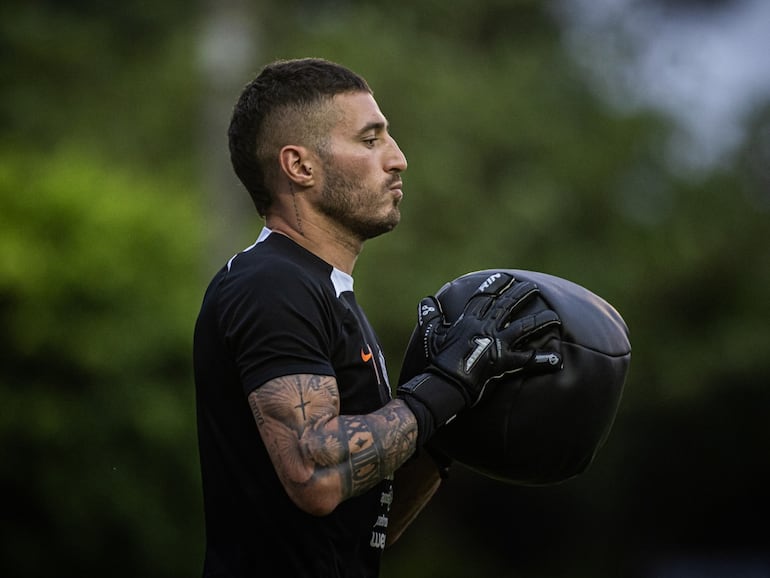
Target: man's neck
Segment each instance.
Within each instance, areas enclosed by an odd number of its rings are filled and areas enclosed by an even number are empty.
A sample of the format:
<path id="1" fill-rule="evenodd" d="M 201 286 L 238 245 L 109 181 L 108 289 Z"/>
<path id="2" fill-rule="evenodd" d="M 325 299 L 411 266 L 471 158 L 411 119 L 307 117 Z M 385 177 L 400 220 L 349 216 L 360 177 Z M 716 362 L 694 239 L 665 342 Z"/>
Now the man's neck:
<path id="1" fill-rule="evenodd" d="M 277 215 L 268 215 L 266 219 L 266 227 L 277 233 L 285 235 L 304 248 L 339 270 L 352 275 L 357 258 L 363 247 L 363 242 L 351 239 L 349 235 L 325 219 L 307 219 L 296 225 L 291 223 Z"/>

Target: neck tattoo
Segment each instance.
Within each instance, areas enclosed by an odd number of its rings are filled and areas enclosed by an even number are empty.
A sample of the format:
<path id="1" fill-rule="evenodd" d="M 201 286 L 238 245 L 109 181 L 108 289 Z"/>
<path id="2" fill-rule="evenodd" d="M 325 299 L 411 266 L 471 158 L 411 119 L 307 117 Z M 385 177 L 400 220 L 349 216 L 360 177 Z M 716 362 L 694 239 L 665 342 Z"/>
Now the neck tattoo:
<path id="1" fill-rule="evenodd" d="M 300 235 L 304 237 L 304 233 L 302 227 L 302 223 L 299 211 L 296 200 L 295 192 L 293 184 L 290 180 L 289 183 L 293 204 L 297 226 L 298 231 Z"/>

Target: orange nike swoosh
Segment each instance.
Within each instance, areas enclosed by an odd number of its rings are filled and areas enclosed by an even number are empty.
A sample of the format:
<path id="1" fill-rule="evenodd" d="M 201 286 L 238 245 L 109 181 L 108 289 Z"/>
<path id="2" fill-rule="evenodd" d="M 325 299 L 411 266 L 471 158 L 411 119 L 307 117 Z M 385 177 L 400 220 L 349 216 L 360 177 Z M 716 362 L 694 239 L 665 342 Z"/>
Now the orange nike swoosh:
<path id="1" fill-rule="evenodd" d="M 369 353 L 364 353 L 363 347 L 361 350 L 361 356 L 362 360 L 366 363 L 371 359 L 373 354 L 372 353 L 370 349 Z"/>

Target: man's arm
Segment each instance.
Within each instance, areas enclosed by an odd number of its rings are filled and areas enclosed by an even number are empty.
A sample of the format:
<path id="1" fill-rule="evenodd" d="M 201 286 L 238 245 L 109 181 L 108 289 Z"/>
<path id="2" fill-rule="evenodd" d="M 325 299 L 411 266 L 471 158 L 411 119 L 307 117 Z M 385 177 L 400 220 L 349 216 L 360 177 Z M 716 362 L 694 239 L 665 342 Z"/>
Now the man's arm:
<path id="1" fill-rule="evenodd" d="M 537 286 L 528 282 L 518 282 L 510 276 L 509 281 L 470 298 L 460 322 L 447 324 L 438 301 L 432 297 L 422 300 L 418 322 L 426 349 L 426 371 L 398 387 L 398 397 L 376 411 L 365 415 L 341 416 L 338 386 L 335 377 L 306 374 L 289 375 L 268 381 L 249 395 L 249 401 L 262 438 L 278 475 L 289 496 L 302 510 L 315 515 L 329 514 L 341 502 L 366 491 L 394 472 L 413 454 L 418 444 L 423 445 L 435 430 L 481 399 L 488 381 L 503 374 L 536 369 L 543 365 L 535 351 L 527 349 L 527 340 L 543 329 L 561 322 L 555 312 L 545 309 L 514 320 L 515 313 L 538 293 Z"/>
<path id="2" fill-rule="evenodd" d="M 315 515 L 324 515 L 333 511 L 340 502 L 366 491 L 399 468 L 414 453 L 417 436 L 417 421 L 403 400 L 394 400 L 371 414 L 348 416 L 339 415 L 339 395 L 336 379 L 330 376 L 299 374 L 277 378 L 267 382 L 249 395 L 249 402 L 262 438 L 279 478 L 292 501 L 302 510 Z"/>

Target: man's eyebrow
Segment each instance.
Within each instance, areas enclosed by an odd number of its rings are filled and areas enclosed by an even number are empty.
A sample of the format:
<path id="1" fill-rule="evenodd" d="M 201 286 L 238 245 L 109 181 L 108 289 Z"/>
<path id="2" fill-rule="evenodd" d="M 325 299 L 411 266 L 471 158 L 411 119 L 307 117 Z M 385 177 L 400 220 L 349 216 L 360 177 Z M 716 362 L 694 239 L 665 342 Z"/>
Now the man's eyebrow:
<path id="1" fill-rule="evenodd" d="M 358 133 L 358 135 L 363 135 L 373 130 L 377 132 L 380 132 L 388 128 L 388 124 L 383 121 L 374 121 L 366 124 Z"/>

